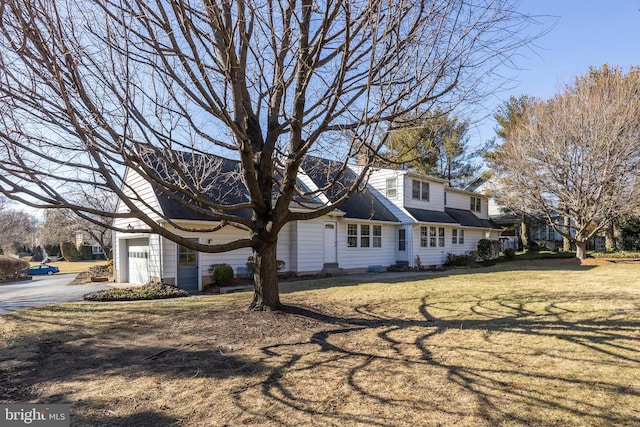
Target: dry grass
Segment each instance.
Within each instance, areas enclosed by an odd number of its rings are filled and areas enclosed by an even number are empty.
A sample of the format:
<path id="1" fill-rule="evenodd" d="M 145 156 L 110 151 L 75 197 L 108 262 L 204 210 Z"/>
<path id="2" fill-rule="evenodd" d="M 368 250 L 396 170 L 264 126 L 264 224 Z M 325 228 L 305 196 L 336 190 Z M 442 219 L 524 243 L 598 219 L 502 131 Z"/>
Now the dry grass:
<path id="1" fill-rule="evenodd" d="M 640 263 L 614 263 L 582 267 L 564 259 L 536 263 L 512 263 L 490 268 L 425 276 L 404 281 L 357 283 L 350 279 L 284 284 L 282 300 L 291 307 L 284 313 L 246 313 L 250 294 L 236 294 L 153 302 L 68 304 L 21 311 L 2 318 L 0 325 L 0 401 L 71 402 L 73 425 L 181 425 L 190 426 L 231 425 L 355 425 L 380 426 L 451 425 L 476 426 L 521 425 L 640 425 Z"/>
<path id="2" fill-rule="evenodd" d="M 96 260 L 92 261 L 73 261 L 75 262 L 62 261 L 50 262 L 46 264 L 58 267 L 60 271 L 59 272 L 60 274 L 69 273 L 78 273 L 88 271 L 89 268 L 98 265 L 106 265 L 108 261 L 100 260 Z M 41 262 L 31 262 L 30 265 L 39 265 Z"/>

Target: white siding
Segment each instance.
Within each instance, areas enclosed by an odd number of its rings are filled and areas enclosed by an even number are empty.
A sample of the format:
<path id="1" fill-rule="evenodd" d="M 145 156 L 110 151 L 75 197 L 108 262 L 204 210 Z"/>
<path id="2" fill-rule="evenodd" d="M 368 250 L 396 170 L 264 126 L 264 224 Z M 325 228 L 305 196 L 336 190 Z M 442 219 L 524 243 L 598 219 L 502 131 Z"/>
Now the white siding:
<path id="1" fill-rule="evenodd" d="M 480 218 L 488 219 L 488 201 L 485 195 L 478 193 L 465 192 L 448 189 L 447 194 L 447 207 L 466 210 L 470 210 L 471 197 L 481 198 L 481 212 L 474 212 L 474 214 Z"/>
<path id="2" fill-rule="evenodd" d="M 314 272 L 318 272 L 322 270 L 324 263 L 324 230 L 325 216 L 324 218 L 297 222 L 297 233 L 296 237 L 297 241 L 297 272 L 303 273 Z"/>
<path id="3" fill-rule="evenodd" d="M 129 169 L 126 173 L 125 184 L 123 187 L 123 191 L 127 197 L 134 201 L 135 205 L 139 207 L 143 212 L 156 221 L 161 218 L 152 210 L 159 210 L 159 203 L 155 194 L 150 184 L 146 181 L 138 174 Z M 142 221 L 136 219 L 118 218 L 114 220 L 114 226 L 124 228 L 130 225 L 134 228 L 141 227 L 146 227 Z M 129 208 L 125 206 L 122 201 L 118 201 L 116 212 L 121 213 L 125 213 L 129 212 Z M 144 200 L 144 203 L 139 200 Z"/>
<path id="4" fill-rule="evenodd" d="M 372 172 L 369 178 L 368 184 L 378 191 L 380 195 L 386 198 L 393 203 L 401 206 L 404 192 L 403 184 L 403 177 L 405 173 L 403 171 L 388 169 L 380 169 Z M 387 179 L 391 178 L 396 178 L 396 198 L 388 198 L 386 192 L 387 188 L 386 185 Z"/>
<path id="5" fill-rule="evenodd" d="M 408 175 L 404 175 L 403 191 L 404 193 L 404 206 L 412 208 L 431 210 L 440 211 L 444 211 L 444 184 L 436 181 L 431 181 L 427 178 L 419 178 Z M 429 201 L 414 199 L 413 200 L 412 193 L 413 180 L 416 180 L 429 183 Z"/>
<path id="6" fill-rule="evenodd" d="M 339 267 L 347 269 L 362 268 L 366 268 L 373 265 L 379 265 L 388 266 L 395 263 L 396 259 L 396 226 L 387 224 L 364 222 L 359 222 L 356 220 L 343 220 L 338 225 L 338 259 Z M 373 239 L 372 228 L 370 236 L 370 247 L 361 248 L 358 240 L 358 247 L 347 247 L 347 224 L 359 224 L 382 225 L 382 242 L 381 247 L 372 247 Z"/>
<path id="7" fill-rule="evenodd" d="M 450 246 L 450 229 L 445 227 L 445 247 L 421 247 L 420 230 L 421 226 L 425 226 L 429 227 L 434 226 L 429 224 L 422 224 L 420 225 L 416 225 L 412 227 L 413 253 L 413 257 L 410 261 L 409 259 L 410 265 L 415 266 L 416 256 L 419 256 L 422 266 L 442 265 L 446 259 L 447 253 L 451 252 Z M 440 226 L 435 226 L 437 230 Z"/>

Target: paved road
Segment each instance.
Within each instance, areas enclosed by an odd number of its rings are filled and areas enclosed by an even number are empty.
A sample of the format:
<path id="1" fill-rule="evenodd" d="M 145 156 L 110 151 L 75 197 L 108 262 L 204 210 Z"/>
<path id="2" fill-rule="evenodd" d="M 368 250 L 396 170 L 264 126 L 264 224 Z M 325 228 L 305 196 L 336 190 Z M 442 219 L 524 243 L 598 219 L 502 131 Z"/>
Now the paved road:
<path id="1" fill-rule="evenodd" d="M 101 289 L 107 289 L 111 287 L 109 283 L 95 283 L 73 286 L 65 286 L 70 283 L 78 274 L 57 274 L 50 276 L 34 276 L 32 280 L 28 280 L 16 282 L 12 282 L 8 284 L 0 284 L 0 315 L 24 308 L 44 305 L 54 303 L 64 302 L 81 301 L 84 294 Z"/>

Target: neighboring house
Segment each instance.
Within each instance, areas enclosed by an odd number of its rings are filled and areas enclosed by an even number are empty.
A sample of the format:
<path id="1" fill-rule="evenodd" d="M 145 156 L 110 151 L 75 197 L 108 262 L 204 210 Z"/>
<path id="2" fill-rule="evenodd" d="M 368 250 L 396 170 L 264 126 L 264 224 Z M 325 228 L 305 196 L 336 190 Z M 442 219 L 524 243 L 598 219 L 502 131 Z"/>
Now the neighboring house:
<path id="1" fill-rule="evenodd" d="M 483 174 L 466 187 L 467 191 L 481 193 L 488 197 L 488 214 L 490 219 L 503 228 L 498 239 L 501 243 L 501 249 L 512 248 L 516 250 L 522 250 L 521 231 L 521 224 L 524 218 L 519 214 L 499 203 L 493 195 L 498 190 L 495 178 L 489 174 Z M 552 250 L 560 250 L 563 246 L 563 236 L 555 230 L 554 225 L 544 218 L 528 217 L 527 222 L 529 226 L 529 238 L 539 246 Z M 588 241 L 587 250 L 605 251 L 605 239 L 601 236 L 594 236 Z M 552 219 L 558 228 L 563 229 L 564 217 L 559 214 Z"/>
<path id="2" fill-rule="evenodd" d="M 487 197 L 481 194 L 450 188 L 440 179 L 400 170 L 377 169 L 372 172 L 364 192 L 352 194 L 347 202 L 329 214 L 313 220 L 290 222 L 279 232 L 278 259 L 285 261 L 285 271 L 301 275 L 321 273 L 326 268 L 340 268 L 350 272 L 362 272 L 373 266 L 389 266 L 399 262 L 414 267 L 418 256 L 423 266 L 441 266 L 449 253 L 460 254 L 476 250 L 480 238 L 497 239 L 501 227 L 489 220 Z M 189 290 L 202 289 L 208 282 L 208 267 L 213 264 L 228 263 L 238 275 L 246 271 L 246 262 L 251 253 L 249 248 L 214 254 L 195 252 L 155 234 L 114 233 L 114 261 L 115 277 L 118 282 L 145 283 L 152 280 L 167 283 Z M 150 184 L 128 169 L 125 181 L 144 197 L 146 213 L 156 210 L 177 224 L 210 224 L 211 220 L 197 215 L 179 203 L 155 191 Z M 323 188 L 335 176 L 336 162 L 309 157 L 301 165 L 299 185 L 313 191 Z M 238 163 L 228 159 L 219 159 L 218 167 L 225 178 L 223 187 L 208 195 L 214 200 L 223 197 L 227 203 L 247 197 L 239 178 L 230 181 L 228 172 L 239 171 Z M 182 234 L 204 243 L 221 243 L 246 236 L 246 232 L 229 226 L 209 234 Z M 325 203 L 337 200 L 356 176 L 358 166 L 353 165 L 342 177 L 339 182 L 317 196 L 316 202 Z M 137 228 L 143 225 L 136 219 L 118 219 L 114 226 L 124 228 Z M 120 202 L 117 212 L 126 212 Z M 164 223 L 157 214 L 157 221 Z M 305 209 L 302 205 L 293 209 Z"/>
<path id="3" fill-rule="evenodd" d="M 78 251 L 83 246 L 90 246 L 91 248 L 92 259 L 106 259 L 105 253 L 101 245 L 97 241 L 96 239 L 91 236 L 88 232 L 79 230 L 75 232 L 75 244 Z"/>

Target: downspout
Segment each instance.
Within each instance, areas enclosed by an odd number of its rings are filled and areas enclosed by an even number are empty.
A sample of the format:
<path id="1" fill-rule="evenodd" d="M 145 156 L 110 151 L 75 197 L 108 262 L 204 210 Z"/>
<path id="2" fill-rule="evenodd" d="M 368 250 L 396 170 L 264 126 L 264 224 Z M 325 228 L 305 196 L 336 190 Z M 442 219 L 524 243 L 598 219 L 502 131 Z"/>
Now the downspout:
<path id="1" fill-rule="evenodd" d="M 163 284 L 164 261 L 163 248 L 164 245 L 162 236 L 158 235 L 159 241 L 159 275 L 160 283 Z M 164 221 L 160 221 L 160 225 L 164 227 Z"/>

